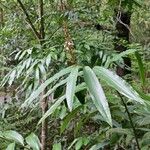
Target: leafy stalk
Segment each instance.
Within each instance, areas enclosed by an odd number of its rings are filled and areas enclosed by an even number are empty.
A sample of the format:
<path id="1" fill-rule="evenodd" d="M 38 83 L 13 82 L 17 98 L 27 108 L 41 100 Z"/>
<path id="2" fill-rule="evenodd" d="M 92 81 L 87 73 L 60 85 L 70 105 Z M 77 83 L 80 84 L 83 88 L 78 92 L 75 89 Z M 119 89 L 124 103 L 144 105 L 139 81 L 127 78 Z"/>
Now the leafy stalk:
<path id="1" fill-rule="evenodd" d="M 128 117 L 130 121 L 131 126 L 133 130 L 134 135 L 137 146 L 138 150 L 141 150 L 138 140 L 138 136 L 136 132 L 136 129 L 133 123 L 131 115 L 125 102 L 121 94 L 117 91 L 118 95 L 120 98 L 123 104 L 128 115 Z"/>

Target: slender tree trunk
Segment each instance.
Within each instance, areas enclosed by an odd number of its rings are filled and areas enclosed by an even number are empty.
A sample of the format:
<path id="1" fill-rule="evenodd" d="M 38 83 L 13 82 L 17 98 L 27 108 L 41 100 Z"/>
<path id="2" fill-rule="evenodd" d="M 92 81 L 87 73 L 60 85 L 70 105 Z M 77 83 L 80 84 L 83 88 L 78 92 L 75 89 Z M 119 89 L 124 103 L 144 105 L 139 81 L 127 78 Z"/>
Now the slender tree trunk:
<path id="1" fill-rule="evenodd" d="M 119 54 L 120 53 L 127 50 L 126 44 L 127 44 L 129 43 L 130 26 L 131 13 L 127 11 L 128 12 L 126 12 L 122 10 L 115 12 L 116 16 L 116 30 L 117 32 L 116 37 L 114 41 L 115 43 L 114 45 L 116 52 L 117 50 Z M 126 69 L 131 67 L 131 59 L 129 57 L 125 57 L 123 58 L 124 62 L 124 66 L 123 68 L 119 66 L 117 66 L 117 70 L 116 71 L 119 76 L 125 76 L 123 75 L 129 74 L 131 73 L 129 69 Z M 125 44 L 123 42 L 127 43 Z"/>
<path id="2" fill-rule="evenodd" d="M 41 47 L 41 50 L 45 49 L 44 48 L 45 31 L 44 23 L 45 25 L 44 18 L 44 7 L 43 7 L 44 5 L 43 0 L 39 0 L 38 2 L 39 8 L 39 12 L 40 28 L 38 33 L 38 31 L 35 27 L 31 20 L 30 16 L 29 16 L 28 12 L 25 7 L 21 0 L 17 0 L 17 1 L 25 15 L 28 23 L 30 26 L 35 36 L 40 43 Z M 48 124 L 47 119 L 42 122 L 41 133 L 41 150 L 46 150 L 46 144 L 47 134 Z M 42 110 L 42 114 L 43 116 L 48 109 L 48 103 L 47 98 L 44 98 L 43 100 L 43 96 L 46 92 L 46 89 L 41 93 L 40 104 Z M 45 82 L 43 81 L 45 80 L 41 80 L 41 83 Z"/>
<path id="3" fill-rule="evenodd" d="M 42 51 L 44 48 L 43 43 L 44 45 L 45 34 L 44 19 L 44 10 L 43 5 L 44 7 L 43 0 L 39 0 L 39 11 L 40 27 L 40 41 Z M 46 146 L 47 148 L 46 143 L 47 143 L 46 140 L 47 140 L 48 120 L 46 119 L 42 122 L 41 133 L 41 150 L 46 150 Z M 46 92 L 46 89 L 42 92 L 41 97 L 41 98 L 40 102 L 42 111 L 42 115 L 44 115 L 48 109 L 48 103 L 47 98 L 43 98 L 43 96 Z M 43 80 L 40 82 L 44 82 Z"/>

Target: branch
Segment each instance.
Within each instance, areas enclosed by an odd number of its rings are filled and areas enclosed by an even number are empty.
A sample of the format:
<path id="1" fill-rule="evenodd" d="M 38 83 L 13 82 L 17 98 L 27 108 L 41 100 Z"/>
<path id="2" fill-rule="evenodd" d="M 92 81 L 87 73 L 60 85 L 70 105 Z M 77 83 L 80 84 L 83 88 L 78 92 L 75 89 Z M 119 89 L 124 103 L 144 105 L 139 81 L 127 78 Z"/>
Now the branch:
<path id="1" fill-rule="evenodd" d="M 25 7 L 21 1 L 22 0 L 17 0 L 17 1 L 19 4 L 25 15 L 27 19 L 27 21 L 31 28 L 34 34 L 39 41 L 41 39 L 40 35 L 33 24 L 27 11 Z"/>
<path id="2" fill-rule="evenodd" d="M 39 0 L 39 11 L 40 25 L 40 33 L 41 39 L 44 39 L 45 37 L 45 32 L 44 29 L 45 31 L 44 22 L 44 16 L 43 18 L 44 14 L 43 4 L 43 0 Z"/>

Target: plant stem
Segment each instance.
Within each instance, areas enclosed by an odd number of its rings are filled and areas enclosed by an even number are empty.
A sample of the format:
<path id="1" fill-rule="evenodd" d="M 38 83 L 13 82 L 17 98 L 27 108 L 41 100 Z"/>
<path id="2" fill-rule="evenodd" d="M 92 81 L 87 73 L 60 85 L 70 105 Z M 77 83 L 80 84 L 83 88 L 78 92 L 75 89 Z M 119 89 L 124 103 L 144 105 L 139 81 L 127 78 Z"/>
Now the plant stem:
<path id="1" fill-rule="evenodd" d="M 131 115 L 125 102 L 121 94 L 117 91 L 118 94 L 123 104 L 128 115 L 131 126 L 133 130 L 134 135 L 137 146 L 138 150 L 141 150 L 138 140 L 138 135 L 137 135 L 135 127 L 133 123 Z"/>
<path id="2" fill-rule="evenodd" d="M 45 31 L 44 20 L 44 5 L 43 0 L 39 0 L 39 11 L 40 27 L 40 41 L 41 47 L 42 49 L 45 47 L 43 47 L 45 35 Z M 47 133 L 48 125 L 48 120 L 46 119 L 42 122 L 41 133 L 41 150 L 46 150 Z M 47 91 L 46 89 L 42 92 L 40 101 L 42 112 L 42 117 L 45 114 L 48 109 L 48 102 L 46 96 L 44 99 L 43 96 L 46 92 Z M 44 82 L 43 80 L 40 82 Z"/>
<path id="3" fill-rule="evenodd" d="M 26 17 L 27 21 L 29 24 L 34 34 L 39 41 L 40 39 L 40 35 L 33 24 L 27 11 L 25 7 L 21 1 L 22 0 L 17 0 L 17 2 L 18 2 Z"/>

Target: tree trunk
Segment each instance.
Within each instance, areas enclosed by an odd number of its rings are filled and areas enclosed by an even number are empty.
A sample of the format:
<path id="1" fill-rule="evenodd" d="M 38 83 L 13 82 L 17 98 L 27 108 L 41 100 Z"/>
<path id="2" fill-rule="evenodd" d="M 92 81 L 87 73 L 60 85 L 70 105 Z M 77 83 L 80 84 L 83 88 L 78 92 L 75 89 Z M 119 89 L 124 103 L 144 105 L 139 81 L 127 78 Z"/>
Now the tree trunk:
<path id="1" fill-rule="evenodd" d="M 126 12 L 122 10 L 120 11 L 115 12 L 116 16 L 116 30 L 117 32 L 116 37 L 114 41 L 115 42 L 114 46 L 116 51 L 119 53 L 120 53 L 127 50 L 127 48 L 126 44 L 130 44 L 129 43 L 130 26 L 131 14 L 130 12 Z M 132 72 L 128 69 L 131 67 L 131 59 L 128 57 L 124 57 L 123 59 L 124 63 L 124 67 L 117 66 L 117 70 L 116 71 L 119 76 L 123 76 L 127 74 L 129 74 Z M 123 41 L 125 41 L 125 44 L 123 44 Z"/>
<path id="2" fill-rule="evenodd" d="M 44 7 L 43 0 L 39 0 L 39 11 L 40 27 L 40 39 L 41 49 L 44 49 L 44 45 L 43 47 L 45 37 L 45 33 L 44 20 L 44 10 L 43 5 Z M 45 150 L 47 149 L 46 142 L 47 144 L 47 139 L 48 121 L 46 118 L 42 123 L 41 132 L 41 150 Z M 43 98 L 43 95 L 46 93 L 47 89 L 46 89 L 42 92 L 41 96 L 41 100 L 40 101 L 42 112 L 42 117 L 45 114 L 48 109 L 48 103 L 47 99 L 48 100 L 47 98 Z M 41 81 L 42 83 L 45 81 Z"/>

